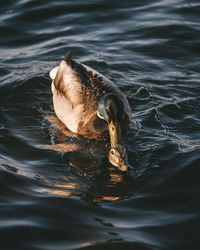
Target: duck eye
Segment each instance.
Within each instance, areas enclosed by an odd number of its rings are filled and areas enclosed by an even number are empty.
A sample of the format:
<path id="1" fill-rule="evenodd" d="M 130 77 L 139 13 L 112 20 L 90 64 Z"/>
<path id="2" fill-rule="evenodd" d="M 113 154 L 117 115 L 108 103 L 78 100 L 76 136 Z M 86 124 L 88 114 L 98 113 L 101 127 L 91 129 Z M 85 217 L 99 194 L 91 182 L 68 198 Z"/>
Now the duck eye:
<path id="1" fill-rule="evenodd" d="M 111 150 L 111 154 L 114 155 L 114 150 Z"/>

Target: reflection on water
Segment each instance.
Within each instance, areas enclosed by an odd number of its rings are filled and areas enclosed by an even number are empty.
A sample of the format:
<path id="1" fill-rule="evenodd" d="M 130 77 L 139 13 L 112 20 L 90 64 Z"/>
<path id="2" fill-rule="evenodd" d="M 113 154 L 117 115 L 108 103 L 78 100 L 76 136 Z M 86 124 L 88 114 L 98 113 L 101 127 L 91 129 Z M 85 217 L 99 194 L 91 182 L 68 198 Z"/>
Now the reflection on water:
<path id="1" fill-rule="evenodd" d="M 52 112 L 46 111 L 40 108 L 40 112 L 44 115 L 43 128 L 50 137 L 52 144 L 40 146 L 40 148 L 62 153 L 64 162 L 65 162 L 67 170 L 67 175 L 59 178 L 59 180 L 47 179 L 38 176 L 37 179 L 48 184 L 48 188 L 44 188 L 43 191 L 49 194 L 65 197 L 72 196 L 78 196 L 82 199 L 91 203 L 96 204 L 103 202 L 114 201 L 125 199 L 129 197 L 129 195 L 125 193 L 116 193 L 112 191 L 116 189 L 116 187 L 123 183 L 129 174 L 130 173 L 123 173 L 119 171 L 108 162 L 108 157 L 109 143 L 103 142 L 91 141 L 69 131 L 63 125 Z"/>
<path id="2" fill-rule="evenodd" d="M 75 177 L 73 178 L 69 178 L 63 177 L 58 181 L 48 180 L 43 178 L 37 177 L 38 180 L 42 182 L 47 183 L 48 188 L 46 187 L 42 190 L 41 191 L 49 194 L 64 197 L 69 197 L 73 196 L 75 197 L 77 196 L 86 201 L 94 204 L 98 204 L 102 202 L 115 201 L 116 201 L 128 198 L 130 195 L 125 193 L 121 193 L 120 195 L 117 193 L 112 192 L 112 188 L 114 191 L 118 184 L 122 183 L 124 180 L 123 176 L 118 173 L 112 174 L 114 173 L 110 173 L 107 177 L 107 180 L 104 180 L 104 182 L 98 185 L 94 185 L 95 179 L 93 180 L 93 184 L 92 182 L 90 187 L 87 183 L 87 185 L 81 183 L 80 179 Z M 84 176 L 87 177 L 87 175 L 85 172 Z"/>
<path id="3" fill-rule="evenodd" d="M 80 191 L 82 191 L 82 188 L 81 188 L 79 183 L 68 182 L 70 181 L 66 180 L 65 181 L 65 177 L 63 177 L 63 183 L 54 181 L 53 180 L 49 180 L 42 178 L 38 177 L 38 180 L 49 184 L 50 188 L 44 188 L 43 192 L 54 195 L 59 196 L 67 197 L 70 196 L 80 196 L 79 190 Z"/>

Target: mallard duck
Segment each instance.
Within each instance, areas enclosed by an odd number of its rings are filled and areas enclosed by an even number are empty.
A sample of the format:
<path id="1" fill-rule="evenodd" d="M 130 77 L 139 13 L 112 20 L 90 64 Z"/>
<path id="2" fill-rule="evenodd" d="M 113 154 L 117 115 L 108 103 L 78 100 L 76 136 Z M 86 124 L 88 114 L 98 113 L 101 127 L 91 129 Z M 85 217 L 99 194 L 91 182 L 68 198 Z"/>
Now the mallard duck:
<path id="1" fill-rule="evenodd" d="M 125 96 L 114 83 L 101 74 L 89 67 L 72 59 L 71 54 L 68 52 L 59 65 L 50 71 L 50 77 L 52 81 L 51 89 L 53 94 L 53 104 L 56 116 L 65 124 L 66 128 L 73 132 L 81 135 L 89 139 L 102 140 L 108 140 L 110 137 L 110 143 L 109 160 L 111 164 L 126 172 L 128 168 L 126 148 L 124 147 L 123 138 L 127 130 L 131 116 L 131 111 L 130 106 Z"/>

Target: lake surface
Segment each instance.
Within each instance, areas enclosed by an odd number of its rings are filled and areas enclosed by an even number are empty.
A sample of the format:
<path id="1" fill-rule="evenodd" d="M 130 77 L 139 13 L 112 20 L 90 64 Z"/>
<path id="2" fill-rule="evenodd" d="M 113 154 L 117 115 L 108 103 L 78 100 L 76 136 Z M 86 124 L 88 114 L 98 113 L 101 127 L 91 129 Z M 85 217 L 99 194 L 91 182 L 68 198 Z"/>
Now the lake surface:
<path id="1" fill-rule="evenodd" d="M 78 249 L 132 249 L 136 250 L 165 249 L 200 249 L 200 214 L 200 67 L 200 1 L 173 0 L 117 1 L 96 0 L 56 1 L 8 0 L 1 3 L 0 14 L 0 196 L 0 250 L 28 249 L 53 250 Z M 48 73 L 69 50 L 75 59 L 95 69 L 109 78 L 124 92 L 130 103 L 132 111 L 132 120 L 125 140 L 128 151 L 129 162 L 134 170 L 127 174 L 117 171 L 105 158 L 104 145 L 80 139 L 71 135 L 65 137 L 60 132 L 61 124 L 55 116 L 52 108 L 51 83 Z"/>

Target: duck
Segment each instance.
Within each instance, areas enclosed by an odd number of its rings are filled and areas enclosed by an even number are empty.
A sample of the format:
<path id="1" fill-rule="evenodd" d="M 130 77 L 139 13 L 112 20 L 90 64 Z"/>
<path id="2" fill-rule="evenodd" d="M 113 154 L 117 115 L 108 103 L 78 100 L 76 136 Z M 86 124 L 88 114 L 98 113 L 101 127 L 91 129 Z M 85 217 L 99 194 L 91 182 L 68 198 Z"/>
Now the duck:
<path id="1" fill-rule="evenodd" d="M 110 148 L 108 158 L 110 163 L 122 171 L 128 171 L 129 167 L 126 147 L 124 145 L 124 137 L 128 129 L 131 118 L 131 109 L 128 100 L 116 84 L 100 73 L 86 65 L 72 58 L 71 52 L 68 52 L 62 59 L 59 65 L 52 69 L 49 74 L 52 81 L 51 86 L 53 105 L 55 113 L 59 120 L 65 125 L 66 129 L 72 132 L 91 140 L 106 141 L 110 141 Z"/>

